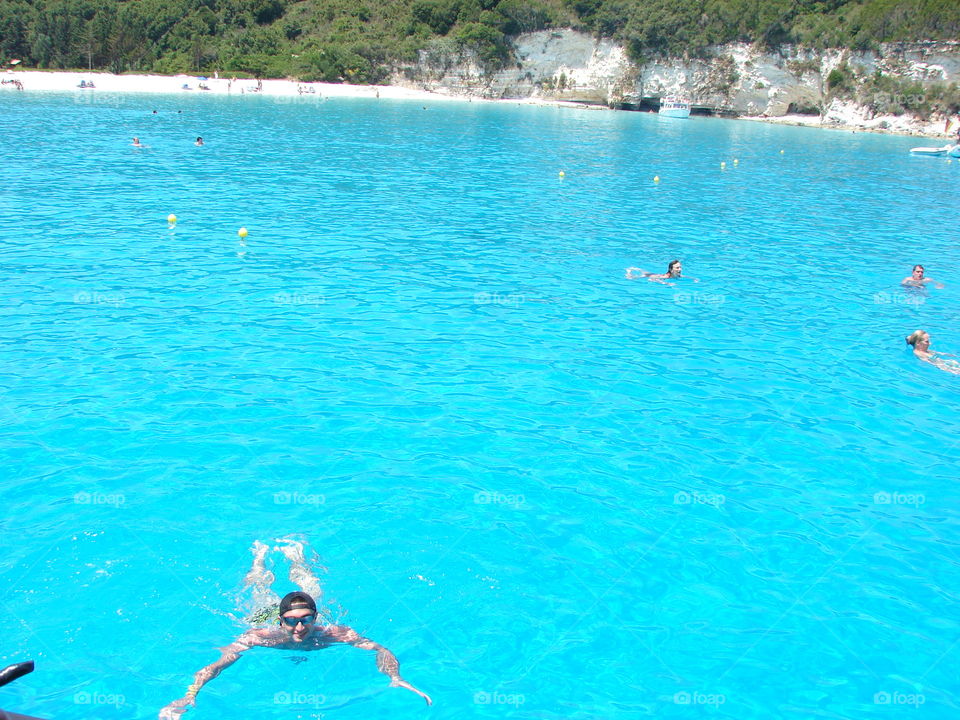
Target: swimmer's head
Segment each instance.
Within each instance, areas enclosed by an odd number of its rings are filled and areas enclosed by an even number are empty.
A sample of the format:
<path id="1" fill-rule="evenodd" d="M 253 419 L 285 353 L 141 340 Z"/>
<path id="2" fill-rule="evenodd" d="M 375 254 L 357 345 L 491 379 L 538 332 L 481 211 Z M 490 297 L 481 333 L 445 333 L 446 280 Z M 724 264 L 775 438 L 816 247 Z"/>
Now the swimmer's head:
<path id="1" fill-rule="evenodd" d="M 279 614 L 282 616 L 289 611 L 307 609 L 316 612 L 317 608 L 314 599 L 307 593 L 300 591 L 294 591 L 284 596 L 279 605 Z"/>
<path id="2" fill-rule="evenodd" d="M 294 641 L 299 642 L 311 633 L 317 618 L 317 611 L 316 604 L 311 596 L 304 592 L 296 591 L 287 594 L 280 602 L 279 611 L 279 621 L 282 628 L 291 634 Z"/>
<path id="3" fill-rule="evenodd" d="M 924 267 L 921 265 L 914 265 L 912 273 L 915 278 L 923 277 L 924 273 Z"/>
<path id="4" fill-rule="evenodd" d="M 918 345 L 923 346 L 928 346 L 930 341 L 930 337 L 928 333 L 922 330 L 916 330 L 905 338 L 906 342 L 914 348 L 918 347 Z"/>
<path id="5" fill-rule="evenodd" d="M 681 276 L 682 270 L 682 262 L 678 259 L 670 262 L 667 270 L 667 274 L 673 277 Z"/>

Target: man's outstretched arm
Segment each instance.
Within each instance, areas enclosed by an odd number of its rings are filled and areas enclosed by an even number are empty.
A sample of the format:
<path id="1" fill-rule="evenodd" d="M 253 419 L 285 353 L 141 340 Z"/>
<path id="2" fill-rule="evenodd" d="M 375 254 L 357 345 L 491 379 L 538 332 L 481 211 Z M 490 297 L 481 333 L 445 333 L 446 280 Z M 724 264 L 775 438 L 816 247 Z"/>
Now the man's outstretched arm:
<path id="1" fill-rule="evenodd" d="M 350 644 L 357 648 L 376 651 L 377 655 L 376 661 L 378 669 L 391 679 L 391 686 L 408 689 L 423 698 L 428 705 L 432 705 L 432 700 L 429 696 L 406 681 L 400 676 L 399 663 L 391 651 L 376 642 L 362 636 L 351 628 L 344 626 L 331 626 L 325 631 L 338 641 Z"/>
<path id="2" fill-rule="evenodd" d="M 198 671 L 194 677 L 194 681 L 188 688 L 185 696 L 172 702 L 161 710 L 159 716 L 159 720 L 176 720 L 190 707 L 195 706 L 195 698 L 200 689 L 208 682 L 219 675 L 222 670 L 236 662 L 242 652 L 250 648 L 252 644 L 257 644 L 253 638 L 245 634 L 235 641 L 222 649 L 221 657 L 216 661 Z"/>

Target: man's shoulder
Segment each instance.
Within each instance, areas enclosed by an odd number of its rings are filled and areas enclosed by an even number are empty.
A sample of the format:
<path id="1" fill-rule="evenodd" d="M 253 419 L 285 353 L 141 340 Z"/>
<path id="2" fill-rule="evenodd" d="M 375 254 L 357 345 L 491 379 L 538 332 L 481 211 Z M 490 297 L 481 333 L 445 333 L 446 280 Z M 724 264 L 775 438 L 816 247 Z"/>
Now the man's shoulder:
<path id="1" fill-rule="evenodd" d="M 320 631 L 321 633 L 334 640 L 342 642 L 346 642 L 350 639 L 356 638 L 357 634 L 353 629 L 348 626 L 342 625 L 325 625 Z"/>

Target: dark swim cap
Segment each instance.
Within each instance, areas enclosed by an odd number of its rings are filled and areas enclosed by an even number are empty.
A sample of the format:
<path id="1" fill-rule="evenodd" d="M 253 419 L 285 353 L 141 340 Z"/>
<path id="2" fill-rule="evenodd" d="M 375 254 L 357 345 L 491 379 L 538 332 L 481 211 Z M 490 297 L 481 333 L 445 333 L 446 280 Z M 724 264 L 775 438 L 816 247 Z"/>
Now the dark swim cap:
<path id="1" fill-rule="evenodd" d="M 316 613 L 317 609 L 314 599 L 306 593 L 299 591 L 294 591 L 284 596 L 279 605 L 279 616 L 281 617 L 287 612 L 291 610 L 308 609 Z"/>

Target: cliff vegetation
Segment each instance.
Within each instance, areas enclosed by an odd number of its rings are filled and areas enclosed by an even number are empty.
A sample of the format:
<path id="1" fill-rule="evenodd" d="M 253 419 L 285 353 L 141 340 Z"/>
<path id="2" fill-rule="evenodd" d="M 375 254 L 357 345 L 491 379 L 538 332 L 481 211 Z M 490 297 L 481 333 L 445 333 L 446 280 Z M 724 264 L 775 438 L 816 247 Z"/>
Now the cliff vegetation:
<path id="1" fill-rule="evenodd" d="M 230 73 L 266 77 L 294 77 L 307 81 L 370 83 L 384 81 L 398 66 L 415 61 L 420 53 L 472 51 L 490 73 L 514 63 L 512 38 L 522 33 L 561 27 L 581 30 L 622 43 L 632 59 L 641 63 L 653 55 L 701 56 L 711 45 L 745 41 L 771 49 L 788 42 L 816 48 L 839 47 L 866 50 L 881 42 L 952 39 L 960 36 L 960 2 L 953 0 L 296 0 L 0 0 L 0 63 L 19 58 L 25 67 L 169 73 Z"/>

